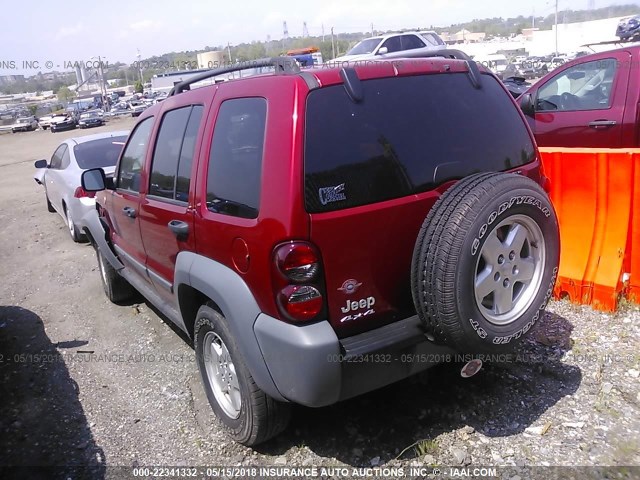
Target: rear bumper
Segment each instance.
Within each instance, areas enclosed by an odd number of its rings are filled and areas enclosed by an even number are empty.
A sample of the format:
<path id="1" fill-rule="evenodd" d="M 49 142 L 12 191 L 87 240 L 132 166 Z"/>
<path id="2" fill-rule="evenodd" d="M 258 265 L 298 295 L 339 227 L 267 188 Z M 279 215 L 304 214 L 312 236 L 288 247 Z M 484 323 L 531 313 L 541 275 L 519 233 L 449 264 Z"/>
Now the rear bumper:
<path id="1" fill-rule="evenodd" d="M 266 365 L 279 392 L 289 401 L 312 407 L 322 407 L 380 388 L 425 370 L 454 354 L 453 350 L 428 341 L 417 315 L 380 328 L 351 337 L 338 339 L 329 323 L 325 321 L 303 326 L 291 325 L 261 313 L 254 324 L 254 331 Z"/>

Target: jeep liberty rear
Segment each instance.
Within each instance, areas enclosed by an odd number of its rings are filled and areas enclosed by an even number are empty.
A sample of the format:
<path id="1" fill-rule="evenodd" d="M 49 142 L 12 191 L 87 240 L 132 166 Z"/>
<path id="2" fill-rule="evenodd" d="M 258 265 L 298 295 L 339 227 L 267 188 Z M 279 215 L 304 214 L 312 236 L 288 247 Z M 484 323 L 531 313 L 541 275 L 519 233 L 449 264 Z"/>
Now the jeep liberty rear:
<path id="1" fill-rule="evenodd" d="M 319 408 L 378 388 L 425 370 L 449 353 L 479 353 L 512 348 L 533 326 L 543 311 L 558 273 L 559 244 L 557 219 L 545 191 L 537 150 L 522 114 L 497 78 L 464 58 L 402 60 L 301 70 L 289 59 L 266 59 L 204 73 L 178 85 L 166 100 L 144 112 L 124 148 L 112 186 L 99 169 L 84 172 L 83 189 L 104 192 L 97 196 L 97 214 L 86 215 L 87 234 L 95 246 L 105 293 L 113 301 L 123 301 L 136 289 L 193 339 L 200 373 L 211 407 L 234 440 L 250 446 L 265 441 L 286 429 L 292 402 Z M 250 77 L 187 91 L 193 83 L 232 71 L 273 66 L 275 73 Z M 410 361 L 428 353 L 429 362 Z"/>

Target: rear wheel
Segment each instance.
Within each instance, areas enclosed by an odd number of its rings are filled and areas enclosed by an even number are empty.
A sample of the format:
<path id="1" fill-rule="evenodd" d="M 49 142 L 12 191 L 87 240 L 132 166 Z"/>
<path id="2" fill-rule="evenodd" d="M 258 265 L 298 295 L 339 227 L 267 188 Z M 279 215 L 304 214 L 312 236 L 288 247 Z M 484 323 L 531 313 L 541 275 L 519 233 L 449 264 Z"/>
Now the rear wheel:
<path id="1" fill-rule="evenodd" d="M 104 256 L 99 249 L 96 249 L 97 256 L 102 283 L 105 294 L 110 301 L 114 303 L 118 303 L 127 300 L 133 296 L 135 291 L 133 287 L 115 270 Z"/>
<path id="2" fill-rule="evenodd" d="M 275 400 L 263 392 L 255 383 L 248 369 L 223 316 L 206 304 L 198 310 L 195 328 L 195 348 L 198 365 L 208 400 L 216 415 L 232 438 L 243 445 L 252 446 L 266 441 L 283 431 L 288 424 L 290 417 L 290 405 Z"/>
<path id="3" fill-rule="evenodd" d="M 66 219 L 67 227 L 69 231 L 70 235 L 74 242 L 79 243 L 83 243 L 87 240 L 85 235 L 81 233 L 75 224 L 71 215 L 65 206 L 64 210 Z"/>
<path id="4" fill-rule="evenodd" d="M 440 198 L 427 216 L 416 242 L 412 270 L 412 292 L 416 309 L 421 319 L 436 341 L 447 344 L 460 351 L 475 353 L 504 349 L 514 346 L 538 320 L 551 296 L 557 275 L 559 258 L 559 236 L 556 215 L 546 193 L 533 181 L 520 175 L 488 173 L 475 175 L 462 180 Z"/>

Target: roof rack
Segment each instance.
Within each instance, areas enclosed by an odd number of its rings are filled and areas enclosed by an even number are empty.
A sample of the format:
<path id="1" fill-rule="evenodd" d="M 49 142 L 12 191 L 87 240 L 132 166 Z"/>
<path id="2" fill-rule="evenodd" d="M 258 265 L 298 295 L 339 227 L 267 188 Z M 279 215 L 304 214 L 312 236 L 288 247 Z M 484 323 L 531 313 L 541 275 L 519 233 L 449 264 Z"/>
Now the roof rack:
<path id="1" fill-rule="evenodd" d="M 460 50 L 454 49 L 440 49 L 426 52 L 422 52 L 418 51 L 417 52 L 411 51 L 402 52 L 402 58 L 420 58 L 441 57 L 453 59 L 466 60 L 468 61 L 473 59 L 470 56 Z M 389 57 L 385 57 L 386 60 Z"/>
<path id="2" fill-rule="evenodd" d="M 221 67 L 203 72 L 177 84 L 173 87 L 168 96 L 173 96 L 190 89 L 190 85 L 201 81 L 210 78 L 229 73 L 263 67 L 275 67 L 276 74 L 291 74 L 300 72 L 300 67 L 294 58 L 290 57 L 272 57 L 241 62 L 225 67 Z"/>
<path id="3" fill-rule="evenodd" d="M 590 49 L 595 52 L 595 50 L 591 47 L 596 46 L 618 45 L 621 46 L 632 45 L 638 43 L 637 39 L 635 40 L 632 38 L 628 40 L 624 40 L 620 39 L 616 40 L 605 41 L 593 43 L 589 43 L 579 46 L 583 47 L 591 48 Z"/>

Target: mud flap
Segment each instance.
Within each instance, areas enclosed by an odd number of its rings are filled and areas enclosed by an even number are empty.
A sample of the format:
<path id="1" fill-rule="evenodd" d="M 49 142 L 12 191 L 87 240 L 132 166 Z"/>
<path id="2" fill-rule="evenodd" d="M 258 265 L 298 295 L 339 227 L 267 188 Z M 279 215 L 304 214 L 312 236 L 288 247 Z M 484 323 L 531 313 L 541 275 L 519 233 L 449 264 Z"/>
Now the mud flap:
<path id="1" fill-rule="evenodd" d="M 83 230 L 87 231 L 95 247 L 99 249 L 104 256 L 114 269 L 118 271 L 123 269 L 124 265 L 117 258 L 108 244 L 105 230 L 98 216 L 97 211 L 93 210 L 84 215 L 81 222 Z"/>

